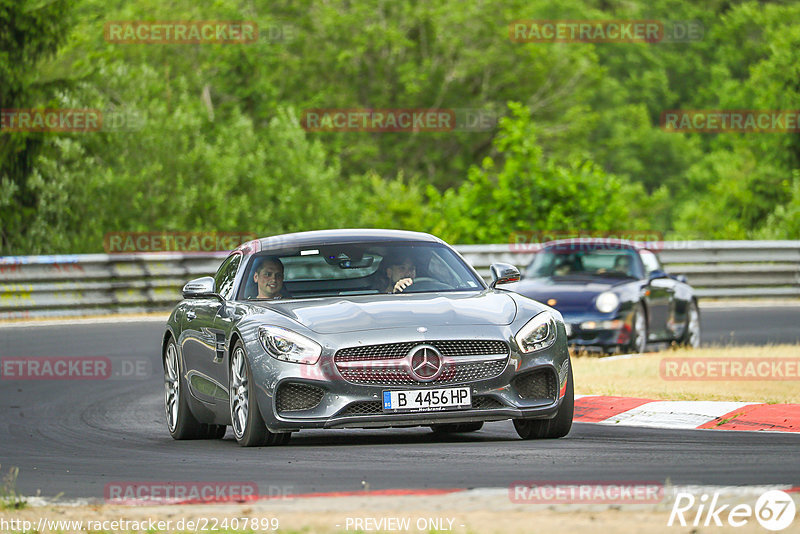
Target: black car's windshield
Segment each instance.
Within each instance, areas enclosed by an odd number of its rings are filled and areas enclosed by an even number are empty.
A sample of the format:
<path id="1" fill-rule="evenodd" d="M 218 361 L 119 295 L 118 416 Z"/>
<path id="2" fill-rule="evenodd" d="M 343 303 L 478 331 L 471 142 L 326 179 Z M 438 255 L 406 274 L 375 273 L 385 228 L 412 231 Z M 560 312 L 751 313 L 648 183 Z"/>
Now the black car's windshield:
<path id="1" fill-rule="evenodd" d="M 553 247 L 544 249 L 536 254 L 526 270 L 526 277 L 533 278 L 589 278 L 598 276 L 605 277 L 626 277 L 637 278 L 641 277 L 641 267 L 636 257 L 636 253 L 633 249 L 617 248 L 599 248 L 587 250 L 577 250 L 573 247 Z"/>
<path id="2" fill-rule="evenodd" d="M 411 293 L 474 290 L 481 290 L 486 286 L 449 247 L 434 243 L 375 242 L 337 245 L 333 244 L 272 251 L 252 256 L 238 295 L 240 299 L 308 298 L 326 296 L 388 293 Z"/>

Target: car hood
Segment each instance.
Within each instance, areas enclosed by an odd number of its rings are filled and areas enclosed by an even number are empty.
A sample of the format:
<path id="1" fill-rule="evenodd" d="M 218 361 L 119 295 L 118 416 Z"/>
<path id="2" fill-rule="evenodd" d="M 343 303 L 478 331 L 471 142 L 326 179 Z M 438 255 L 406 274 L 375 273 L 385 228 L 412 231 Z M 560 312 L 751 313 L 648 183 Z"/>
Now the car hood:
<path id="1" fill-rule="evenodd" d="M 261 306 L 283 315 L 321 334 L 415 326 L 510 325 L 516 316 L 517 309 L 513 298 L 506 294 L 489 291 L 476 292 L 410 294 L 404 295 L 370 295 L 318 298 L 298 300 L 273 301 Z"/>
<path id="2" fill-rule="evenodd" d="M 514 291 L 528 297 L 544 303 L 551 299 L 555 299 L 556 303 L 553 307 L 561 311 L 585 311 L 600 293 L 611 290 L 619 286 L 630 283 L 633 279 L 627 278 L 622 279 L 597 277 L 573 278 L 564 277 L 557 279 L 547 278 L 527 279 L 508 287 Z"/>

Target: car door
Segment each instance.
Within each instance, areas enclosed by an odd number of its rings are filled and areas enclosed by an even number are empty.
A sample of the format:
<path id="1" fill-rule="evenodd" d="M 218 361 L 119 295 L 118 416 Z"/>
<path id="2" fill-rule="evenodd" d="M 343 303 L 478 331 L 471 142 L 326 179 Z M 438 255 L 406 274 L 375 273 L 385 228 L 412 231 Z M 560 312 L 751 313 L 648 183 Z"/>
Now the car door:
<path id="1" fill-rule="evenodd" d="M 215 275 L 215 292 L 220 298 L 212 297 L 192 300 L 193 307 L 187 309 L 185 317 L 184 337 L 182 348 L 185 358 L 192 363 L 187 366 L 187 380 L 194 396 L 207 403 L 213 404 L 222 403 L 227 405 L 227 380 L 224 368 L 225 331 L 221 330 L 217 318 L 229 308 L 222 301 L 229 299 L 232 292 L 233 281 L 241 261 L 241 253 L 236 252 L 227 258 L 222 264 Z"/>
<path id="2" fill-rule="evenodd" d="M 648 308 L 649 336 L 651 340 L 665 339 L 671 336 L 668 326 L 671 324 L 671 318 L 674 308 L 675 280 L 668 277 L 654 253 L 647 250 L 640 250 L 640 257 L 644 266 L 646 279 L 645 297 Z"/>

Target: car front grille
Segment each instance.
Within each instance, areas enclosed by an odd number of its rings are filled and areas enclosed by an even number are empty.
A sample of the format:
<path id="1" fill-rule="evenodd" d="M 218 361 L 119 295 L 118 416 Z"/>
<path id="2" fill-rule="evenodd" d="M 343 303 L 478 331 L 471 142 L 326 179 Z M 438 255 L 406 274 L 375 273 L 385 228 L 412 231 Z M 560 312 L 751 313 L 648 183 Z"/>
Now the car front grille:
<path id="1" fill-rule="evenodd" d="M 321 388 L 305 384 L 289 383 L 279 387 L 276 396 L 276 405 L 278 413 L 293 411 L 309 410 L 318 406 L 322 399 L 324 392 Z"/>
<path id="2" fill-rule="evenodd" d="M 395 343 L 344 348 L 339 350 L 334 357 L 334 362 L 366 361 L 390 359 L 400 359 L 404 357 L 416 346 L 423 344 L 431 345 L 441 352 L 442 356 L 459 356 L 497 354 L 509 354 L 508 346 L 504 341 L 494 340 L 440 340 L 436 341 L 420 341 Z"/>
<path id="3" fill-rule="evenodd" d="M 494 378 L 502 373 L 507 364 L 509 352 L 508 346 L 504 341 L 490 340 L 447 340 L 443 341 L 408 342 L 346 348 L 338 351 L 333 359 L 341 376 L 348 382 L 361 385 L 390 386 L 436 386 L 467 383 Z M 446 360 L 443 364 L 441 373 L 433 380 L 423 381 L 410 374 L 408 356 L 412 350 L 421 345 L 430 345 L 437 349 Z M 459 357 L 465 357 L 463 361 L 459 361 Z"/>
<path id="4" fill-rule="evenodd" d="M 554 401 L 557 399 L 557 389 L 556 376 L 554 372 L 548 369 L 542 369 L 529 372 L 516 377 L 511 381 L 512 386 L 523 399 L 538 399 Z"/>
<path id="5" fill-rule="evenodd" d="M 356 369 L 339 369 L 344 379 L 352 383 L 367 385 L 390 386 L 404 385 L 409 386 L 433 386 L 466 383 L 492 378 L 502 373 L 506 365 L 506 360 L 493 361 L 446 366 L 439 377 L 429 382 L 421 382 L 416 380 L 403 369 L 372 369 L 368 368 Z"/>
<path id="6" fill-rule="evenodd" d="M 381 401 L 359 401 L 348 405 L 343 410 L 336 414 L 337 417 L 357 416 L 380 415 L 384 413 Z M 505 407 L 504 405 L 492 397 L 486 396 L 477 396 L 472 399 L 472 409 L 479 410 L 497 409 Z"/>
<path id="7" fill-rule="evenodd" d="M 339 416 L 347 416 L 370 415 L 381 414 L 383 413 L 381 401 L 363 401 L 353 403 L 347 406 L 344 410 L 337 414 Z"/>

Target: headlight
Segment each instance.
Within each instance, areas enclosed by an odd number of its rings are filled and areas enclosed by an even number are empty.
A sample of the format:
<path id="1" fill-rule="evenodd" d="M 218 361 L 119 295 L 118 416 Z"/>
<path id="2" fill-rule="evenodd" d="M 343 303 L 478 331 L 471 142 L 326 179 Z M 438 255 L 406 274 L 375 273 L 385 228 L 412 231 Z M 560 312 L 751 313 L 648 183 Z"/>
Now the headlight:
<path id="1" fill-rule="evenodd" d="M 319 344 L 304 336 L 283 328 L 270 326 L 262 326 L 259 330 L 259 338 L 264 349 L 272 356 L 279 360 L 296 363 L 309 364 L 316 364 L 321 354 L 322 348 Z"/>
<path id="2" fill-rule="evenodd" d="M 549 310 L 538 314 L 525 325 L 515 336 L 515 340 L 520 350 L 524 353 L 528 353 L 544 349 L 552 345 L 556 338 L 556 324 L 554 315 Z"/>
<path id="3" fill-rule="evenodd" d="M 599 295 L 596 300 L 596 306 L 598 310 L 603 313 L 607 313 L 611 312 L 615 310 L 619 304 L 619 299 L 615 293 L 611 292 L 604 292 Z"/>

